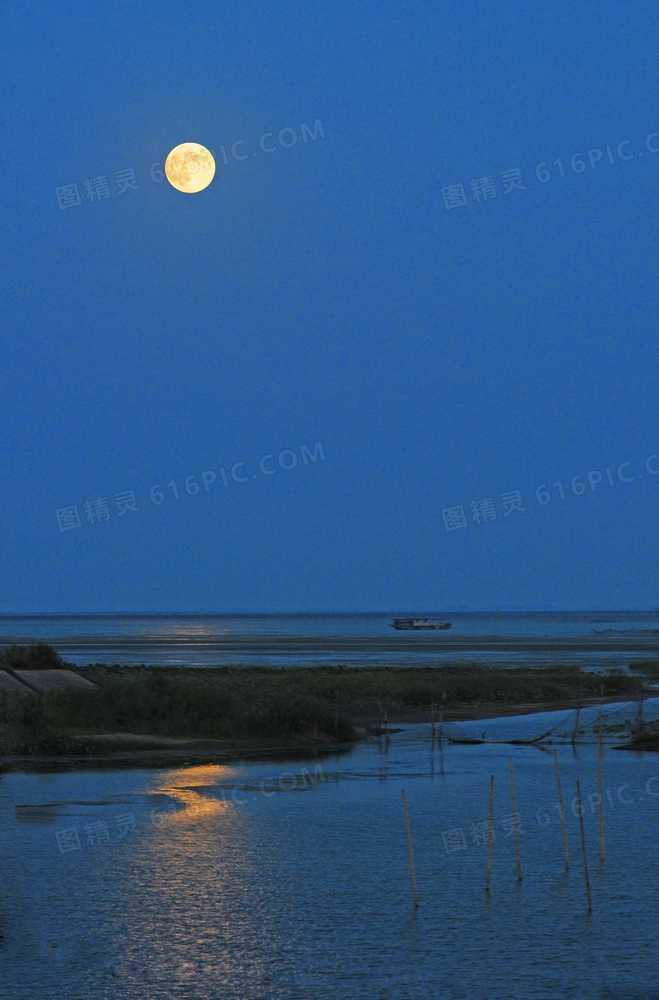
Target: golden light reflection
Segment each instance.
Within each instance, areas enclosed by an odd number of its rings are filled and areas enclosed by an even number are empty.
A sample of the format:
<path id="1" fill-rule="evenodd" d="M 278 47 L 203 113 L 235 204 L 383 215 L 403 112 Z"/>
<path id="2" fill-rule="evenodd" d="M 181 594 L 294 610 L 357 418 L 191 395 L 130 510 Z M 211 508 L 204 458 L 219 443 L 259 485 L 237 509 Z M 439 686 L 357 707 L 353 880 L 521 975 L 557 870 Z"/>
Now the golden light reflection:
<path id="1" fill-rule="evenodd" d="M 229 810 L 232 808 L 230 803 L 207 797 L 192 791 L 182 790 L 167 790 L 180 808 L 173 811 L 166 811 L 160 814 L 159 825 L 170 825 L 196 822 Z"/>
<path id="2" fill-rule="evenodd" d="M 126 906 L 122 914 L 120 937 L 122 956 L 119 971 L 123 980 L 135 982 L 135 996 L 156 996 L 155 992 L 144 993 L 144 970 L 175 990 L 185 987 L 185 996 L 269 996 L 259 946 L 265 928 L 258 916 L 266 873 L 261 869 L 249 818 L 240 806 L 241 798 L 233 802 L 233 789 L 241 786 L 246 769 L 210 764 L 149 773 L 149 784 L 145 792 L 153 797 L 152 824 L 139 849 L 126 853 L 125 866 L 118 871 Z M 268 945 L 277 950 L 275 928 L 267 928 Z M 204 989 L 212 983 L 215 989 Z"/>
<path id="3" fill-rule="evenodd" d="M 166 772 L 158 776 L 157 784 L 149 790 L 148 794 L 159 797 L 165 796 L 173 800 L 178 807 L 174 810 L 162 810 L 152 813 L 153 822 L 157 827 L 179 824 L 196 823 L 223 812 L 234 810 L 233 804 L 195 790 L 212 787 L 236 774 L 236 769 L 220 765 L 200 765 Z"/>
<path id="4" fill-rule="evenodd" d="M 158 635 L 166 637 L 200 639 L 206 638 L 210 639 L 215 636 L 215 630 L 210 628 L 205 623 L 186 621 L 182 622 L 176 621 L 162 623 Z"/>
<path id="5" fill-rule="evenodd" d="M 214 634 L 207 626 L 197 624 L 184 623 L 186 624 L 176 624 L 171 631 L 173 635 L 177 636 L 193 638 L 211 638 Z"/>

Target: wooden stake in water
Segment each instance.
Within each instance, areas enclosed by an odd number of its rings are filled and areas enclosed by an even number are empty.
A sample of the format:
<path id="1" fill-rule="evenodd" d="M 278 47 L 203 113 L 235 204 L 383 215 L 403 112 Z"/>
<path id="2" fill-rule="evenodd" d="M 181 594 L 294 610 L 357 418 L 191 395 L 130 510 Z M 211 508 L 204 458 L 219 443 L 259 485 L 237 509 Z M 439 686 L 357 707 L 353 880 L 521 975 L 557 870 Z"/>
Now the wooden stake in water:
<path id="1" fill-rule="evenodd" d="M 575 717 L 575 721 L 571 741 L 573 746 L 576 742 L 577 736 L 579 728 L 581 709 L 580 707 L 576 709 Z"/>
<path id="2" fill-rule="evenodd" d="M 485 891 L 488 896 L 491 892 L 491 884 L 494 836 L 494 775 L 491 774 L 489 784 L 488 807 L 487 834 L 487 859 L 486 870 Z"/>
<path id="3" fill-rule="evenodd" d="M 600 864 L 603 865 L 605 861 L 605 831 L 604 798 L 603 733 L 602 719 L 600 714 L 598 733 L 597 777 L 598 785 L 598 808 L 599 830 L 599 852 Z"/>
<path id="4" fill-rule="evenodd" d="M 592 899 L 587 857 L 584 817 L 581 794 L 580 783 L 578 779 L 576 781 L 576 793 L 577 805 L 579 816 L 581 845 L 583 865 L 583 871 L 587 902 L 587 908 L 589 915 L 592 911 Z"/>
<path id="5" fill-rule="evenodd" d="M 419 898 L 417 890 L 416 872 L 413 847 L 411 825 L 406 794 L 404 790 L 401 790 L 401 794 L 406 832 L 408 860 L 408 865 L 410 874 L 411 892 L 413 910 L 416 911 L 419 906 Z"/>
<path id="6" fill-rule="evenodd" d="M 637 716 L 637 729 L 639 734 L 642 733 L 644 726 L 644 690 L 641 684 L 641 688 L 639 694 Z"/>
<path id="7" fill-rule="evenodd" d="M 554 751 L 554 756 L 555 774 L 561 826 L 564 852 L 564 863 L 566 873 L 569 869 L 570 863 L 569 842 L 564 800 L 562 790 L 558 751 Z"/>
<path id="8" fill-rule="evenodd" d="M 518 811 L 517 795 L 513 761 L 509 759 L 508 764 L 510 779 L 511 801 L 513 817 L 513 825 L 517 878 L 518 882 L 521 882 L 523 877 L 521 861 L 520 826 L 520 819 Z"/>
<path id="9" fill-rule="evenodd" d="M 440 760 L 440 773 L 444 775 L 444 744 L 443 733 L 444 713 L 442 710 L 440 713 L 439 740 Z"/>

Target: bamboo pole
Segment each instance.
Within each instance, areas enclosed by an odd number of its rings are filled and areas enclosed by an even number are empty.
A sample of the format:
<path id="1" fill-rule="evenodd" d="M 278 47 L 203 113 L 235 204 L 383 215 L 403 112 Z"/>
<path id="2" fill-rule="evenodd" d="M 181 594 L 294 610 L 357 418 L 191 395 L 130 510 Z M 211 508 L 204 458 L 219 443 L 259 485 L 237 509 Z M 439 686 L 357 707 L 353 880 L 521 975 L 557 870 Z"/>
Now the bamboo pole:
<path id="1" fill-rule="evenodd" d="M 605 826 L 604 803 L 604 791 L 603 740 L 602 719 L 600 713 L 600 722 L 598 730 L 597 778 L 598 790 L 599 852 L 600 865 L 604 865 L 605 859 Z"/>
<path id="2" fill-rule="evenodd" d="M 576 709 L 574 726 L 571 739 L 571 742 L 573 746 L 575 745 L 579 727 L 581 710 L 581 707 Z"/>
<path id="3" fill-rule="evenodd" d="M 555 775 L 561 825 L 564 854 L 564 865 L 566 873 L 569 870 L 570 864 L 569 842 L 564 801 L 562 789 L 558 751 L 554 751 L 554 755 Z"/>
<path id="4" fill-rule="evenodd" d="M 439 738 L 438 738 L 440 754 L 440 773 L 444 776 L 444 737 L 443 733 L 444 713 L 443 709 L 440 713 Z"/>
<path id="5" fill-rule="evenodd" d="M 406 794 L 404 790 L 401 790 L 401 794 L 406 832 L 408 863 L 410 878 L 412 903 L 414 912 L 419 908 L 419 898 L 417 890 L 416 872 L 413 847 L 411 825 Z"/>
<path id="6" fill-rule="evenodd" d="M 639 733 L 641 733 L 643 729 L 644 725 L 644 690 L 642 685 L 639 694 L 637 717 L 637 728 Z"/>
<path id="7" fill-rule="evenodd" d="M 485 891 L 488 896 L 491 894 L 491 885 L 494 835 L 493 810 L 494 810 L 494 775 L 491 775 L 489 782 L 488 807 L 487 832 L 487 859 L 486 868 Z"/>
<path id="8" fill-rule="evenodd" d="M 579 815 L 580 831 L 584 881 L 587 901 L 587 909 L 589 914 L 592 913 L 592 898 L 588 866 L 585 833 L 585 828 L 583 810 L 581 792 L 579 778 L 576 781 L 576 790 L 577 806 Z"/>
<path id="9" fill-rule="evenodd" d="M 513 826 L 515 853 L 517 876 L 517 881 L 521 882 L 523 878 L 521 859 L 520 828 L 517 819 L 519 818 L 516 786 L 513 761 L 509 757 L 508 764 L 510 779 L 511 802 L 513 815 Z"/>

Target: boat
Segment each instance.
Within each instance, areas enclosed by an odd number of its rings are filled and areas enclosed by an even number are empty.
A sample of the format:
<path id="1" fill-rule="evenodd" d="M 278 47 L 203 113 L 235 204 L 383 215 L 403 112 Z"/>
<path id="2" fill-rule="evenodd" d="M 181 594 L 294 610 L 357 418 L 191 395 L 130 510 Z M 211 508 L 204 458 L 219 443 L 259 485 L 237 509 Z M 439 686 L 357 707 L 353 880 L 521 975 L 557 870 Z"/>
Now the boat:
<path id="1" fill-rule="evenodd" d="M 394 618 L 390 626 L 398 630 L 446 630 L 452 627 L 451 622 L 443 622 L 435 619 L 423 618 Z"/>

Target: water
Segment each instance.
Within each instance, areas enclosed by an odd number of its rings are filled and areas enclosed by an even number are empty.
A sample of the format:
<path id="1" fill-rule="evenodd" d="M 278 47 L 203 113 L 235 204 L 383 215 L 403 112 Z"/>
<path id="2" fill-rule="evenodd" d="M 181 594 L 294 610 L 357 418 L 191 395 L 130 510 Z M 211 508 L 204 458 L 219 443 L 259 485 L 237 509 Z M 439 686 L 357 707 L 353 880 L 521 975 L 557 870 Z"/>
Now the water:
<path id="1" fill-rule="evenodd" d="M 474 661 L 496 664 L 575 663 L 596 668 L 624 667 L 634 660 L 659 658 L 659 612 L 458 613 L 407 611 L 413 614 L 432 614 L 454 623 L 449 632 L 396 632 L 390 625 L 393 614 L 317 615 L 64 615 L 0 616 L 0 647 L 11 642 L 42 641 L 52 643 L 68 661 L 79 664 L 91 662 L 202 666 L 229 664 L 305 665 L 356 664 L 420 664 Z"/>
<path id="2" fill-rule="evenodd" d="M 656 929 L 659 916 L 656 833 L 659 816 L 659 755 L 605 751 L 606 863 L 598 863 L 595 747 L 560 748 L 572 857 L 572 869 L 565 875 L 551 755 L 534 748 L 486 745 L 432 750 L 428 727 L 410 725 L 389 739 L 360 744 L 351 752 L 307 760 L 151 769 L 4 774 L 0 780 L 2 879 L 0 894 L 2 1000 L 122 998 L 427 998 L 657 998 Z M 575 777 L 582 781 L 593 903 L 592 917 L 586 911 L 574 800 Z M 400 792 L 404 787 L 409 798 L 421 905 L 416 917 L 411 908 Z M 491 900 L 484 894 L 486 792 L 489 774 L 495 774 L 495 843 Z M 559 714 L 463 724 L 468 728 L 518 735 L 549 727 Z M 514 759 L 519 799 L 523 883 L 516 882 L 507 762 Z"/>

